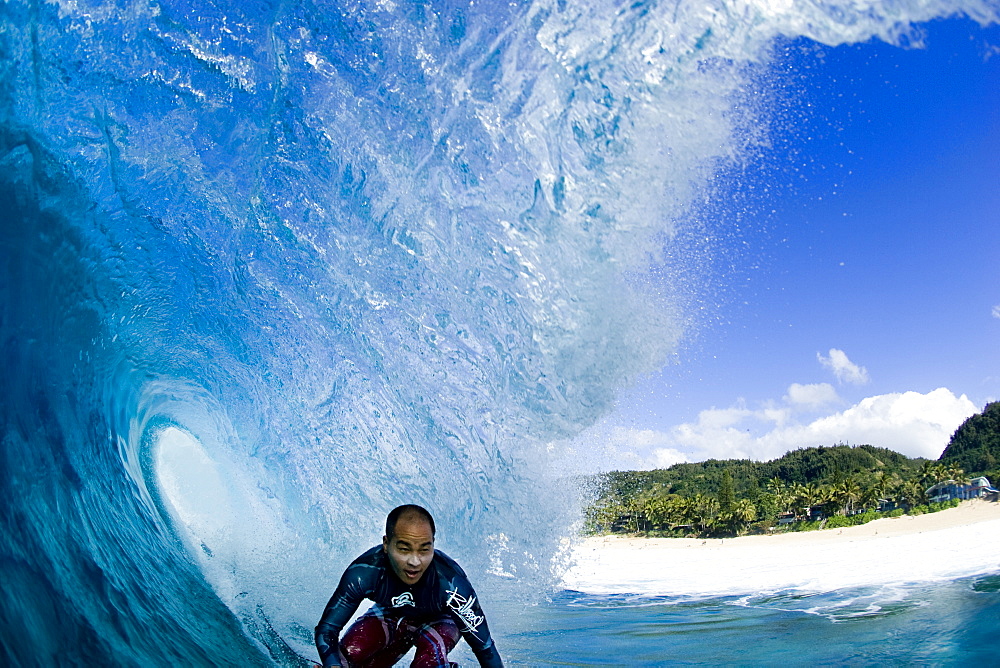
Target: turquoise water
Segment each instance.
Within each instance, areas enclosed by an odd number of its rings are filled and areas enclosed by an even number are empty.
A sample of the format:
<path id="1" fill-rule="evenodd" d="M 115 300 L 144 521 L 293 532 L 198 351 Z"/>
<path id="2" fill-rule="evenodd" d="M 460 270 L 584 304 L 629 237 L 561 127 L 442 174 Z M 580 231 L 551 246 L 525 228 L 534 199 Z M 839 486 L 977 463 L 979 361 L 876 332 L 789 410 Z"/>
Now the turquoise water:
<path id="1" fill-rule="evenodd" d="M 996 661 L 994 637 L 1000 629 L 998 576 L 991 576 L 933 585 L 911 585 L 903 598 L 872 606 L 880 598 L 872 591 L 835 592 L 823 594 L 731 598 L 681 602 L 659 599 L 638 600 L 627 596 L 597 597 L 564 593 L 529 613 L 534 628 L 507 640 L 516 653 L 529 658 L 520 665 L 571 666 L 744 665 L 962 665 L 970 661 L 992 666 Z"/>
<path id="2" fill-rule="evenodd" d="M 845 618 L 806 611 L 796 598 L 663 602 L 577 597 L 559 591 L 559 547 L 579 516 L 580 493 L 549 470 L 559 444 L 609 412 L 617 392 L 667 361 L 708 291 L 714 256 L 697 222 L 716 214 L 719 239 L 740 219 L 704 202 L 768 148 L 773 123 L 799 113 L 777 79 L 775 59 L 790 45 L 914 39 L 910 24 L 962 12 L 984 23 L 999 18 L 995 2 L 888 4 L 858 11 L 830 2 L 782 8 L 744 4 L 573 3 L 37 2 L 13 0 L 0 7 L 0 435 L 0 661 L 5 665 L 301 665 L 315 621 L 346 562 L 379 540 L 383 514 L 400 502 L 418 502 L 434 509 L 444 544 L 480 585 L 507 660 L 514 665 L 654 665 L 666 662 L 768 661 L 777 654 L 822 662 L 896 660 L 956 662 L 979 654 L 997 619 L 993 586 L 958 581 L 915 590 L 889 612 Z"/>

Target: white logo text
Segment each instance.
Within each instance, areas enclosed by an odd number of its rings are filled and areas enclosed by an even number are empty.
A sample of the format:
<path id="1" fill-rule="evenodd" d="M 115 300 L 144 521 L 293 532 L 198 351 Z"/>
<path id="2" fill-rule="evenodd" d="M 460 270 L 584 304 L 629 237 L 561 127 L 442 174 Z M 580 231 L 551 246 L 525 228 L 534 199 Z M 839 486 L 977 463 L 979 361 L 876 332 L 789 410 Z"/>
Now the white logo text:
<path id="1" fill-rule="evenodd" d="M 457 590 L 448 590 L 449 597 L 445 604 L 458 615 L 465 625 L 468 632 L 475 634 L 475 632 L 484 620 L 484 616 L 475 614 L 474 608 L 476 601 L 475 597 L 466 598 L 459 594 Z"/>
<path id="2" fill-rule="evenodd" d="M 391 604 L 394 608 L 408 605 L 416 608 L 411 592 L 404 592 L 401 594 L 391 599 Z"/>

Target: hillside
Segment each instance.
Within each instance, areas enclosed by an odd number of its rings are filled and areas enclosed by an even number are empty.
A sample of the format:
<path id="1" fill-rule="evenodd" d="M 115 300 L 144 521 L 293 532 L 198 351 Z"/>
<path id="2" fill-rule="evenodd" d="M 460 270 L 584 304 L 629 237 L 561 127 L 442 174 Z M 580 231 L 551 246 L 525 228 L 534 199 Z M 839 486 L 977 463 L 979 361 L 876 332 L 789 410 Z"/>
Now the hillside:
<path id="1" fill-rule="evenodd" d="M 939 460 L 943 463 L 960 467 L 972 475 L 984 474 L 992 480 L 1000 477 L 1000 402 L 994 402 L 987 405 L 982 412 L 967 419 L 955 432 Z"/>

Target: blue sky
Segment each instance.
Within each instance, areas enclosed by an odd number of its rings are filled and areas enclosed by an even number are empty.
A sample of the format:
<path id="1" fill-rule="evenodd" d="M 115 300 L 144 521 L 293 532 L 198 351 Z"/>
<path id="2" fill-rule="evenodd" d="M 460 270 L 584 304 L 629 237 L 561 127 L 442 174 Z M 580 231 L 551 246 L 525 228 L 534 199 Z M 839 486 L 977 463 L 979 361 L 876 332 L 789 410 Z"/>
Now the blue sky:
<path id="1" fill-rule="evenodd" d="M 902 49 L 877 42 L 833 48 L 794 43 L 776 75 L 788 101 L 774 123 L 777 141 L 755 178 L 770 185 L 771 197 L 750 199 L 742 237 L 720 235 L 720 245 L 747 242 L 735 269 L 716 273 L 718 298 L 705 294 L 710 312 L 670 366 L 623 392 L 617 412 L 578 439 L 575 449 L 593 453 L 584 468 L 595 470 L 665 466 L 676 461 L 732 457 L 773 458 L 792 448 L 841 442 L 887 446 L 912 456 L 937 457 L 960 422 L 1000 393 L 1000 27 L 982 28 L 967 20 L 947 20 L 925 25 L 925 48 Z"/>

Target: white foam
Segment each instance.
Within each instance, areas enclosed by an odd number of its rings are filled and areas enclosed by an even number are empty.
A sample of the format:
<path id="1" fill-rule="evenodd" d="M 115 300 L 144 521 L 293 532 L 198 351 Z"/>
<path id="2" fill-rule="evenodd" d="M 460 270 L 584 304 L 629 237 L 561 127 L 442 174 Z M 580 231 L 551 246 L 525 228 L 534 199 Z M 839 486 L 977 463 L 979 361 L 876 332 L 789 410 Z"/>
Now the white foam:
<path id="1" fill-rule="evenodd" d="M 168 427 L 160 433 L 155 451 L 157 476 L 162 499 L 166 502 L 175 521 L 175 527 L 184 533 L 183 537 L 196 546 L 205 541 L 209 542 L 234 524 L 232 505 L 227 487 L 214 462 L 197 439 L 188 433 L 175 427 Z"/>

